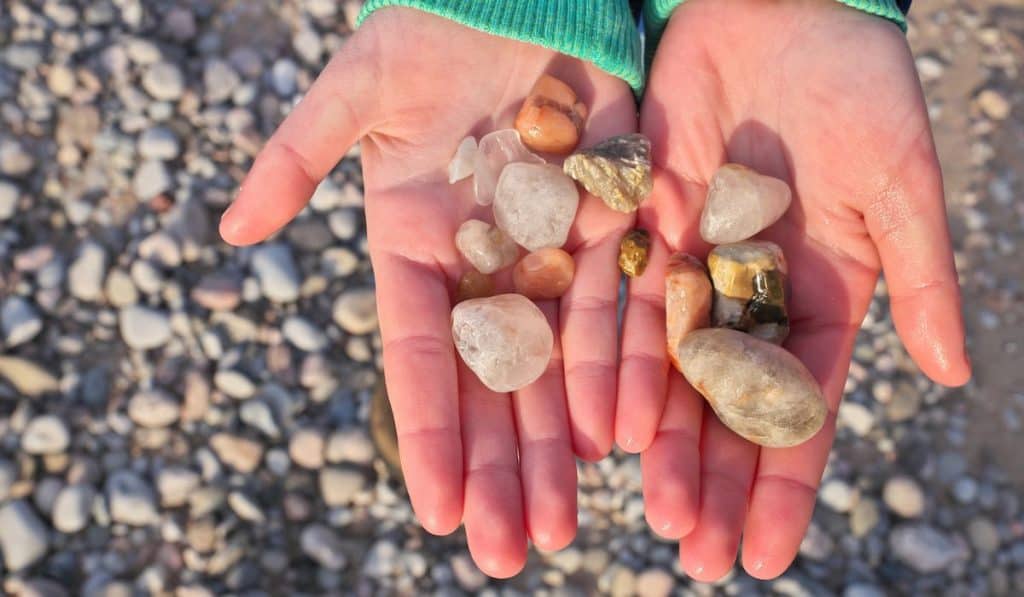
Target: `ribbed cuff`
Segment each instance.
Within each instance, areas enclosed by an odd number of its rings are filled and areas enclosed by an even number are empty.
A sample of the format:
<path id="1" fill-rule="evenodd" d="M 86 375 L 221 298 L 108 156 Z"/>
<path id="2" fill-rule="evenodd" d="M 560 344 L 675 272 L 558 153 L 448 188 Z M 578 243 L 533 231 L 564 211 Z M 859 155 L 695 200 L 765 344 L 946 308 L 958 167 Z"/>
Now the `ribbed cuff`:
<path id="1" fill-rule="evenodd" d="M 674 9 L 684 2 L 681 0 L 645 0 L 643 12 L 644 16 L 647 54 L 648 58 L 652 57 L 663 32 Z M 897 0 L 837 0 L 841 3 L 874 15 L 882 17 L 895 23 L 906 32 L 905 14 L 901 11 Z"/>
<path id="2" fill-rule="evenodd" d="M 538 45 L 590 62 L 609 73 L 624 80 L 639 94 L 643 89 L 643 71 L 639 35 L 627 0 L 367 0 L 358 20 L 360 24 L 372 12 L 381 8 L 396 6 L 413 8 L 434 14 L 487 33 Z"/>

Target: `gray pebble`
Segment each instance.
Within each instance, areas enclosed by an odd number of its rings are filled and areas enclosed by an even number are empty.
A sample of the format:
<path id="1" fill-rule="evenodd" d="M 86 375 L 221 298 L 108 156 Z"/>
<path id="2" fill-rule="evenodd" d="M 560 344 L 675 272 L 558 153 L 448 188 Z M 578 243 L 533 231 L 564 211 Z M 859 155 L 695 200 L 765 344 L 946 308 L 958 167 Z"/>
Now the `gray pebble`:
<path id="1" fill-rule="evenodd" d="M 245 375 L 237 370 L 225 369 L 217 372 L 214 376 L 214 385 L 222 392 L 230 397 L 241 400 L 249 399 L 256 394 L 256 385 Z"/>
<path id="2" fill-rule="evenodd" d="M 927 574 L 938 572 L 958 561 L 965 559 L 967 555 L 963 547 L 948 536 L 930 526 L 922 524 L 906 524 L 896 527 L 890 534 L 889 545 L 895 557 L 918 573 Z"/>
<path id="3" fill-rule="evenodd" d="M 318 352 L 326 348 L 328 344 L 328 340 L 322 329 L 301 316 L 289 316 L 282 325 L 282 333 L 289 342 L 297 348 L 306 352 Z"/>
<path id="4" fill-rule="evenodd" d="M 106 252 L 101 246 L 93 242 L 86 242 L 82 246 L 77 257 L 68 270 L 68 279 L 69 289 L 72 295 L 82 301 L 97 301 L 103 299 L 103 283 L 107 262 Z"/>
<path id="5" fill-rule="evenodd" d="M 262 400 L 257 399 L 244 401 L 239 410 L 239 417 L 245 424 L 256 429 L 271 439 L 276 439 L 280 437 L 281 431 L 275 419 L 273 412 L 268 404 Z"/>
<path id="6" fill-rule="evenodd" d="M 61 453 L 67 450 L 70 442 L 70 434 L 64 422 L 55 415 L 38 415 L 30 421 L 23 432 L 21 438 L 21 448 L 28 454 L 40 455 Z"/>
<path id="7" fill-rule="evenodd" d="M 163 101 L 173 101 L 178 99 L 182 96 L 185 86 L 184 77 L 176 64 L 168 62 L 157 62 L 147 67 L 141 79 L 142 86 L 153 98 Z"/>
<path id="8" fill-rule="evenodd" d="M 488 584 L 488 577 L 476 566 L 468 552 L 462 552 L 454 556 L 449 560 L 455 580 L 459 587 L 468 592 L 473 593 L 481 590 Z"/>
<path id="9" fill-rule="evenodd" d="M 12 571 L 25 569 L 44 557 L 48 550 L 49 539 L 46 525 L 38 518 L 32 508 L 25 501 L 17 500 L 0 507 L 0 548 L 6 568 Z"/>
<path id="10" fill-rule="evenodd" d="M 990 519 L 980 516 L 971 520 L 967 526 L 967 535 L 973 547 L 980 552 L 985 553 L 992 553 L 998 550 L 1000 545 L 1001 541 L 998 529 Z"/>
<path id="11" fill-rule="evenodd" d="M 259 281 L 263 296 L 274 302 L 286 303 L 294 301 L 298 298 L 301 280 L 289 247 L 282 244 L 265 244 L 254 249 L 251 258 L 251 265 L 254 273 Z"/>
<path id="12" fill-rule="evenodd" d="M 12 487 L 18 478 L 18 470 L 15 464 L 6 459 L 0 459 L 0 503 L 8 498 Z"/>
<path id="13" fill-rule="evenodd" d="M 130 306 L 121 310 L 119 320 L 119 327 L 122 339 L 130 347 L 137 350 L 147 350 L 157 348 L 167 343 L 173 337 L 169 318 L 166 313 L 142 306 Z"/>
<path id="14" fill-rule="evenodd" d="M 172 185 L 172 180 L 164 162 L 156 159 L 150 159 L 143 162 L 135 172 L 133 180 L 133 190 L 138 199 L 147 200 L 169 191 Z"/>
<path id="15" fill-rule="evenodd" d="M 138 150 L 141 157 L 151 160 L 160 160 L 164 161 L 174 159 L 178 156 L 180 149 L 178 138 L 170 129 L 160 126 L 155 126 L 145 130 L 138 138 Z"/>
<path id="16" fill-rule="evenodd" d="M 822 503 L 837 512 L 848 512 L 855 504 L 859 496 L 857 490 L 850 486 L 845 480 L 834 478 L 823 483 L 819 490 L 818 496 Z"/>
<path id="17" fill-rule="evenodd" d="M 346 332 L 357 335 L 367 334 L 375 330 L 378 324 L 378 319 L 376 307 L 376 297 L 373 289 L 364 288 L 347 290 L 336 299 L 333 305 L 332 314 L 335 322 Z"/>
<path id="18" fill-rule="evenodd" d="M 290 97 L 296 92 L 296 78 L 298 71 L 296 64 L 292 61 L 286 58 L 276 60 L 271 69 L 271 82 L 273 87 L 277 94 L 285 98 Z"/>
<path id="19" fill-rule="evenodd" d="M 136 526 L 144 526 L 153 524 L 158 521 L 159 515 L 153 490 L 145 480 L 134 472 L 127 470 L 122 470 L 113 473 L 106 481 L 106 492 L 110 516 L 116 522 Z"/>
<path id="20" fill-rule="evenodd" d="M 20 193 L 17 187 L 13 184 L 0 180 L 0 222 L 6 221 L 12 218 L 15 214 L 17 210 Z"/>
<path id="21" fill-rule="evenodd" d="M 220 60 L 210 60 L 205 63 L 203 78 L 205 90 L 205 99 L 208 104 L 217 104 L 229 100 L 241 82 L 239 75 L 227 62 Z"/>
<path id="22" fill-rule="evenodd" d="M 95 490 L 91 485 L 73 484 L 64 487 L 56 497 L 52 510 L 52 521 L 54 526 L 59 532 L 71 534 L 79 532 L 87 526 L 90 520 Z"/>
<path id="23" fill-rule="evenodd" d="M 0 327 L 3 331 L 4 342 L 9 348 L 28 342 L 37 336 L 43 330 L 43 321 L 30 303 L 20 296 L 11 295 L 0 306 Z"/>
<path id="24" fill-rule="evenodd" d="M 343 552 L 343 545 L 335 533 L 326 526 L 318 524 L 313 524 L 304 528 L 300 536 L 300 547 L 305 554 L 319 565 L 329 570 L 336 571 L 343 569 L 348 562 Z"/>

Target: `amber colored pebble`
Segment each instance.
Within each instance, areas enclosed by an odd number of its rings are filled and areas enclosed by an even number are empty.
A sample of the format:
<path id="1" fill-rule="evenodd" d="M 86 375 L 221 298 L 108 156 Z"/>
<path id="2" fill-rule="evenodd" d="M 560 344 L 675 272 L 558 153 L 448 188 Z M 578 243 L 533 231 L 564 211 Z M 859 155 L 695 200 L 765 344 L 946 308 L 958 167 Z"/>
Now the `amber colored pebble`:
<path id="1" fill-rule="evenodd" d="M 618 261 L 620 269 L 625 275 L 632 278 L 641 276 L 646 269 L 649 258 L 649 251 L 651 243 L 650 234 L 642 229 L 634 229 L 625 234 L 621 240 Z"/>
<path id="2" fill-rule="evenodd" d="M 579 101 L 574 91 L 565 83 L 549 75 L 543 75 L 534 86 L 516 118 L 515 127 L 520 134 L 523 142 L 529 149 L 540 152 L 564 155 L 571 153 L 578 144 L 588 112 L 586 105 Z"/>
<path id="3" fill-rule="evenodd" d="M 490 297 L 495 293 L 495 286 L 491 276 L 479 272 L 471 268 L 461 277 L 458 283 L 456 295 L 456 303 L 471 299 Z"/>
<path id="4" fill-rule="evenodd" d="M 575 264 L 572 256 L 563 250 L 556 248 L 543 248 L 527 255 L 516 265 L 513 271 L 513 280 L 516 292 L 532 299 L 552 299 L 560 297 L 564 294 L 571 284 L 575 273 Z"/>
<path id="5" fill-rule="evenodd" d="M 676 253 L 669 258 L 666 270 L 666 333 L 667 349 L 670 359 L 677 370 L 683 371 L 678 354 L 679 343 L 691 332 L 709 326 L 713 295 L 712 283 L 706 268 L 700 260 L 690 254 Z"/>

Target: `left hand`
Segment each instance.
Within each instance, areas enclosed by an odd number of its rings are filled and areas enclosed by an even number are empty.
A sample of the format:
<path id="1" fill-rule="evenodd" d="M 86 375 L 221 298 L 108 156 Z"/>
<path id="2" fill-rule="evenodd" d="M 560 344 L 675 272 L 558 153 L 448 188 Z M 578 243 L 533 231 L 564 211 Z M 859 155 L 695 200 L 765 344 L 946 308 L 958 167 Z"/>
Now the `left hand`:
<path id="1" fill-rule="evenodd" d="M 947 228 L 941 176 L 923 97 L 906 39 L 895 25 L 829 0 L 790 0 L 784 2 L 689 0 L 676 11 L 659 46 L 641 116 L 641 130 L 652 139 L 657 173 L 653 197 L 640 209 L 638 225 L 653 234 L 649 273 L 631 282 L 624 326 L 616 432 L 617 442 L 628 451 L 641 451 L 647 519 L 658 534 L 680 540 L 681 564 L 688 574 L 701 581 L 717 580 L 731 568 L 743 534 L 743 567 L 756 578 L 775 578 L 791 564 L 808 525 L 835 430 L 835 417 L 859 326 L 868 308 L 879 271 L 884 267 L 895 325 L 911 356 L 931 379 L 947 385 L 963 385 L 969 377 L 958 285 Z M 663 274 L 668 254 L 681 250 L 705 257 L 710 247 L 699 238 L 698 222 L 711 175 L 725 162 L 737 162 L 788 181 L 794 192 L 794 203 L 783 219 L 759 236 L 781 245 L 790 264 L 792 332 L 785 346 L 805 363 L 823 387 L 832 414 L 821 432 L 803 445 L 786 449 L 760 449 L 724 427 L 700 397 L 666 361 Z"/>

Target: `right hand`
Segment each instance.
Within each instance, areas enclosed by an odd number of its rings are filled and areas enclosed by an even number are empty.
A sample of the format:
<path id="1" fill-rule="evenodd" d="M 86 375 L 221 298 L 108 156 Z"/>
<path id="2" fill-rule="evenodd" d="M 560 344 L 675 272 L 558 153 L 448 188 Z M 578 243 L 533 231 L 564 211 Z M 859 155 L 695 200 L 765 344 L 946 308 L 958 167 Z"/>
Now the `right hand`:
<path id="1" fill-rule="evenodd" d="M 267 239 L 301 211 L 318 184 L 354 143 L 361 139 L 369 244 L 376 278 L 387 387 L 395 415 L 403 471 L 413 507 L 423 527 L 434 534 L 449 534 L 464 520 L 470 550 L 478 566 L 490 576 L 507 577 L 519 572 L 526 560 L 527 535 L 540 549 L 559 549 L 571 542 L 576 530 L 576 472 L 573 452 L 588 460 L 602 457 L 611 449 L 617 366 L 616 304 L 620 276 L 615 264 L 620 235 L 633 224 L 630 216 L 614 213 L 592 197 L 584 197 L 566 247 L 578 264 L 574 283 L 562 300 L 539 303 L 557 334 L 552 364 L 538 381 L 510 396 L 489 392 L 456 356 L 449 327 L 455 285 L 467 266 L 453 244 L 457 226 L 472 217 L 490 220 L 489 209 L 474 204 L 471 180 L 449 186 L 445 170 L 461 139 L 509 127 L 534 82 L 546 72 L 564 80 L 578 92 L 593 116 L 580 145 L 587 146 L 607 137 L 636 131 L 636 108 L 628 85 L 590 65 L 543 48 L 492 36 L 422 12 L 391 8 L 375 12 L 335 57 L 257 157 L 232 206 L 222 219 L 220 233 L 230 244 L 247 245 Z M 512 288 L 508 271 L 496 277 L 499 293 Z"/>

